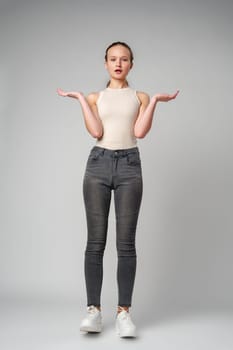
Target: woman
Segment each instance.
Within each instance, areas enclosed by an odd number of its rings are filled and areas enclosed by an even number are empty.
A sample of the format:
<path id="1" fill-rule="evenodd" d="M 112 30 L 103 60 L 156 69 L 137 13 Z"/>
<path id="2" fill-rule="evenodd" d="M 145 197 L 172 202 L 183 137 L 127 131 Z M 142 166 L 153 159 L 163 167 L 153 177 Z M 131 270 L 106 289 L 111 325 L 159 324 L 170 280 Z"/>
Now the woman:
<path id="1" fill-rule="evenodd" d="M 101 303 L 101 293 L 103 274 L 103 257 L 106 243 L 109 211 L 112 191 L 114 192 L 114 196 L 116 220 L 116 243 L 118 259 L 117 273 L 118 291 L 118 304 L 116 322 L 116 330 L 120 337 L 136 337 L 136 327 L 130 316 L 129 309 L 131 305 L 136 269 L 136 259 L 135 238 L 137 222 L 142 196 L 142 171 L 139 150 L 137 146 L 137 138 L 143 138 L 151 128 L 153 116 L 157 102 L 166 102 L 176 98 L 179 91 L 172 95 L 164 94 L 157 94 L 150 99 L 147 93 L 135 91 L 128 84 L 126 78 L 133 65 L 133 54 L 131 49 L 125 42 L 114 42 L 105 51 L 105 66 L 109 74 L 110 78 L 106 88 L 99 92 L 89 94 L 86 99 L 81 92 L 66 92 L 57 88 L 58 95 L 75 98 L 79 100 L 82 110 L 86 127 L 90 134 L 97 139 L 95 144 L 90 153 L 87 163 L 83 184 L 83 191 L 87 222 L 88 234 L 85 255 L 85 276 L 87 295 L 87 314 L 81 323 L 80 330 L 87 332 L 101 332 L 102 328 Z"/>

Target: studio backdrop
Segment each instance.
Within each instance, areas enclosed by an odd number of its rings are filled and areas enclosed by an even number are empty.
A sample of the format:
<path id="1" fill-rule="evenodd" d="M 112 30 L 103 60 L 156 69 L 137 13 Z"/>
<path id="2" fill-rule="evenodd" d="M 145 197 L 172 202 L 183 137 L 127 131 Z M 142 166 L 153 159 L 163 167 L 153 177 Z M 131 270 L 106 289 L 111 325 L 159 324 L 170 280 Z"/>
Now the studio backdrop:
<path id="1" fill-rule="evenodd" d="M 84 252 L 86 241 L 86 221 L 82 191 L 82 181 L 88 155 L 95 141 L 86 130 L 78 101 L 58 96 L 55 89 L 78 90 L 86 94 L 104 89 L 108 78 L 104 65 L 105 48 L 111 43 L 118 40 L 127 42 L 135 54 L 134 66 L 129 76 L 129 84 L 137 90 L 146 92 L 151 96 L 161 92 L 174 93 L 178 88 L 180 92 L 176 100 L 157 105 L 151 130 L 145 138 L 138 141 L 142 161 L 144 188 L 136 239 L 138 262 L 133 301 L 146 311 L 153 304 L 158 308 L 231 310 L 233 306 L 232 253 L 232 187 L 233 183 L 232 162 L 232 66 L 233 54 L 232 33 L 233 29 L 232 20 L 233 3 L 229 1 L 171 1 L 138 1 L 120 0 L 116 2 L 103 0 L 89 1 L 52 1 L 2 0 L 0 6 L 0 38 L 1 42 L 0 73 L 1 152 L 0 239 L 0 298 L 26 299 L 71 300 L 86 304 L 84 277 Z M 117 264 L 114 206 L 112 202 L 110 212 L 108 236 L 104 259 L 104 278 L 101 303 L 117 304 L 116 268 Z"/>

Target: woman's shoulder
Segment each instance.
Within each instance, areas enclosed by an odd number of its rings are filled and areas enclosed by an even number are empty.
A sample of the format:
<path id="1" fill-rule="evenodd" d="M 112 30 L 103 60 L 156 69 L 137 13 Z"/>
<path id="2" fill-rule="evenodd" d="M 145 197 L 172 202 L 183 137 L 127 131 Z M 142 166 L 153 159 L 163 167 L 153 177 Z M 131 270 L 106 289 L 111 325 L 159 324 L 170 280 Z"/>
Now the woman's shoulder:
<path id="1" fill-rule="evenodd" d="M 97 101 L 101 92 L 92 92 L 88 94 L 87 97 L 88 102 L 92 104 L 95 104 Z"/>
<path id="2" fill-rule="evenodd" d="M 136 91 L 137 96 L 139 100 L 142 104 L 148 104 L 150 99 L 150 97 L 147 93 L 140 91 Z"/>

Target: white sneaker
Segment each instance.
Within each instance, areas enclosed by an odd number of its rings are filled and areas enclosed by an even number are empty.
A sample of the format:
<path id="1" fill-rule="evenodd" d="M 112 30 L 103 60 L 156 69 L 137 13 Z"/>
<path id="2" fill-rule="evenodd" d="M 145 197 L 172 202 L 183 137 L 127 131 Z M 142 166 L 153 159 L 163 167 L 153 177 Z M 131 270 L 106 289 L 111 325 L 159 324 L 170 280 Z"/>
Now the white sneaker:
<path id="1" fill-rule="evenodd" d="M 124 310 L 119 313 L 118 314 L 116 320 L 116 330 L 117 334 L 121 337 L 136 337 L 136 327 L 132 321 L 129 313 L 125 310 Z"/>
<path id="2" fill-rule="evenodd" d="M 101 332 L 102 328 L 102 317 L 101 313 L 98 308 L 93 305 L 87 307 L 87 313 L 86 317 L 82 320 L 80 327 L 80 331 L 87 332 L 92 332 L 94 333 Z"/>

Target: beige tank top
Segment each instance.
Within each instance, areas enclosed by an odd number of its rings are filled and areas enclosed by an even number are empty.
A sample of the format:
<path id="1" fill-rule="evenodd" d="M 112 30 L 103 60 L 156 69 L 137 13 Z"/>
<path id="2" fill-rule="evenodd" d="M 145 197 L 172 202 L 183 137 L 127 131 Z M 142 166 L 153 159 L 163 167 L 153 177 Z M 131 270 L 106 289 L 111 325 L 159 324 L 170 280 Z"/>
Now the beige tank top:
<path id="1" fill-rule="evenodd" d="M 126 149 L 134 147 L 137 145 L 137 140 L 134 134 L 134 124 L 138 115 L 140 103 L 135 90 L 129 87 L 119 89 L 107 88 L 101 91 L 97 100 L 97 106 L 99 115 L 103 125 L 103 134 L 102 138 L 97 140 L 96 145 L 102 147 L 109 149 Z"/>

